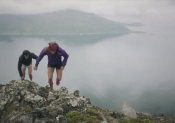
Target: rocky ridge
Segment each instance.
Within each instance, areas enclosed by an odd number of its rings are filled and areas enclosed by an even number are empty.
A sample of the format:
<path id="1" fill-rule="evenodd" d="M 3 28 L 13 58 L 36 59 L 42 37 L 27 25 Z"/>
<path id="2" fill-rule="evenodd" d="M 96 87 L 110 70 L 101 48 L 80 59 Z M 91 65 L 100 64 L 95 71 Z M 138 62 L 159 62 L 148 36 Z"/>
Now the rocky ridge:
<path id="1" fill-rule="evenodd" d="M 80 91 L 76 90 L 72 93 L 68 94 L 68 89 L 65 87 L 60 87 L 60 89 L 55 91 L 51 91 L 48 85 L 44 87 L 38 85 L 37 83 L 26 80 L 20 81 L 22 80 L 13 80 L 5 85 L 0 84 L 0 123 L 133 123 L 137 122 L 142 123 L 159 123 L 157 122 L 166 123 L 175 123 L 175 118 L 170 117 L 159 114 L 155 115 L 146 113 L 141 113 L 137 112 L 124 102 L 122 111 L 114 111 L 100 108 L 100 107 L 92 105 L 90 99 L 80 95 Z"/>

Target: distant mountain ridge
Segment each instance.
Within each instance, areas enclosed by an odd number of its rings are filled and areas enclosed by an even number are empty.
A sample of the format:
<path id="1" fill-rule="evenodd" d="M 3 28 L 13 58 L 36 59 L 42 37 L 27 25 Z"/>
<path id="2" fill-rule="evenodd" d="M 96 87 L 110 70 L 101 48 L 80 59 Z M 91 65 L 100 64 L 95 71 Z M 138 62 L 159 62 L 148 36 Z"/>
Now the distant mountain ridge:
<path id="1" fill-rule="evenodd" d="M 136 27 L 141 26 L 143 25 L 143 24 L 139 22 L 129 23 L 116 22 L 118 23 L 116 24 L 120 24 L 124 26 L 138 26 Z"/>
<path id="2" fill-rule="evenodd" d="M 128 33 L 133 32 L 124 26 L 120 23 L 117 23 L 113 21 L 104 18 L 96 15 L 92 13 L 85 13 L 80 11 L 74 10 L 63 10 L 65 11 L 60 11 L 51 13 L 47 13 L 31 15 L 22 15 L 2 14 L 0 16 L 0 34 L 89 34 L 110 33 Z"/>

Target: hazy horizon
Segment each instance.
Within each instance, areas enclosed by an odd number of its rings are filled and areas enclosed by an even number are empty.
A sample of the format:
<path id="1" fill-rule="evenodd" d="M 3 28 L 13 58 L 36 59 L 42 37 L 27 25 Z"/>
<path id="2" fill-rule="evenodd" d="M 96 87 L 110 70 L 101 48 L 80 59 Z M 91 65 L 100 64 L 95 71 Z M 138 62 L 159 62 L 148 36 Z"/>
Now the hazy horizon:
<path id="1" fill-rule="evenodd" d="M 146 27 L 138 27 L 139 31 L 141 29 L 147 33 L 122 35 L 114 37 L 107 37 L 96 42 L 95 39 L 89 43 L 85 43 L 76 44 L 76 40 L 73 39 L 62 39 L 51 36 L 49 37 L 54 39 L 59 45 L 68 52 L 70 56 L 64 71 L 63 72 L 63 78 L 59 87 L 55 85 L 55 81 L 56 76 L 55 71 L 53 77 L 54 89 L 58 89 L 62 86 L 68 87 L 69 93 L 71 93 L 76 90 L 80 90 L 80 95 L 83 95 L 87 98 L 91 99 L 92 104 L 105 108 L 119 110 L 122 108 L 123 101 L 125 101 L 133 108 L 137 111 L 152 113 L 163 113 L 175 116 L 174 111 L 174 104 L 175 100 L 173 92 L 175 78 L 174 74 L 175 72 L 175 59 L 174 55 L 175 51 L 174 47 L 175 43 L 173 41 L 174 35 L 165 31 L 164 36 L 160 30 L 161 26 L 157 29 L 155 25 L 154 29 Z M 1 48 L 0 56 L 4 58 L 0 62 L 5 64 L 0 65 L 1 72 L 1 83 L 4 84 L 9 82 L 12 80 L 18 80 L 20 79 L 17 67 L 18 58 L 24 49 L 28 49 L 39 55 L 42 48 L 46 46 L 50 40 L 40 37 L 36 38 L 22 36 L 17 38 L 12 37 L 12 41 L 8 42 L 6 41 L 0 42 L 0 50 Z M 48 85 L 47 78 L 47 57 L 44 57 L 40 63 L 37 71 L 33 71 L 34 81 L 35 82 L 42 86 Z M 72 40 L 72 44 L 68 42 Z M 5 51 L 7 55 L 3 55 Z M 25 79 L 29 79 L 27 75 Z M 87 40 L 82 38 L 82 41 Z M 33 64 L 36 62 L 33 59 Z M 11 62 L 13 58 L 13 63 Z"/>
<path id="2" fill-rule="evenodd" d="M 134 33 L 118 36 L 107 36 L 92 39 L 87 37 L 83 39 L 83 37 L 79 38 L 58 38 L 50 35 L 49 38 L 20 36 L 16 38 L 9 36 L 10 42 L 5 38 L 0 38 L 0 53 L 1 59 L 0 72 L 1 84 L 5 84 L 11 81 L 20 79 L 17 67 L 18 59 L 23 50 L 28 49 L 38 55 L 43 47 L 47 46 L 48 42 L 53 39 L 57 41 L 63 49 L 67 51 L 70 56 L 64 71 L 63 72 L 63 78 L 59 87 L 55 86 L 55 80 L 56 76 L 55 71 L 53 78 L 54 84 L 54 88 L 59 90 L 60 86 L 66 86 L 71 94 L 76 89 L 80 90 L 80 95 L 84 95 L 86 98 L 90 98 L 94 104 L 104 108 L 119 110 L 122 108 L 123 101 L 125 101 L 133 108 L 137 111 L 150 113 L 165 114 L 175 116 L 175 98 L 174 94 L 175 82 L 175 54 L 175 41 L 174 43 L 175 35 L 174 36 L 175 28 L 175 4 L 174 0 L 154 0 L 150 1 L 142 0 L 103 0 L 89 1 L 85 0 L 77 1 L 62 1 L 58 0 L 48 1 L 25 1 L 19 0 L 17 1 L 10 0 L 6 1 L 0 1 L 0 13 L 23 14 L 34 14 L 46 12 L 51 12 L 68 9 L 73 9 L 96 14 L 117 22 L 122 22 L 126 23 L 139 22 L 144 25 L 140 27 L 127 27 L 132 30 L 142 31 L 146 32 L 138 34 Z M 40 63 L 37 71 L 33 71 L 34 76 L 33 81 L 42 86 L 48 85 L 47 78 L 47 57 L 44 57 Z M 36 63 L 34 59 L 32 63 Z"/>
<path id="3" fill-rule="evenodd" d="M 77 10 L 89 13 L 93 13 L 115 21 L 122 22 L 130 23 L 135 22 L 147 23 L 151 24 L 162 25 L 162 24 L 171 26 L 174 25 L 175 17 L 171 15 L 175 15 L 175 4 L 174 0 L 166 0 L 162 1 L 158 0 L 153 0 L 149 1 L 143 0 L 115 0 L 117 1 L 109 0 L 102 0 L 104 1 L 98 0 L 93 1 L 81 0 L 74 0 L 70 1 L 68 0 L 62 1 L 58 0 L 44 1 L 40 0 L 34 1 L 26 1 L 20 0 L 16 1 L 12 0 L 7 0 L 9 1 L 0 1 L 0 14 L 6 13 L 15 14 L 33 14 L 59 11 L 69 9 Z"/>

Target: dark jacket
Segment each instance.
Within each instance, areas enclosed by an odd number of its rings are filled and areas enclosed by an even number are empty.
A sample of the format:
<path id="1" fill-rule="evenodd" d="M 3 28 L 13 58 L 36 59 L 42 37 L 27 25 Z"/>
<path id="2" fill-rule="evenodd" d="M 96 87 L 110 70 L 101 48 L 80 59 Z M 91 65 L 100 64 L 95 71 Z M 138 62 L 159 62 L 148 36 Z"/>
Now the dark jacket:
<path id="1" fill-rule="evenodd" d="M 29 55 L 28 59 L 25 59 L 24 55 L 24 51 L 21 56 L 20 54 L 20 56 L 18 62 L 18 71 L 21 78 L 23 76 L 22 71 L 21 69 L 22 65 L 23 64 L 27 66 L 29 66 L 32 62 L 32 58 L 35 59 L 37 59 L 39 57 L 35 55 L 35 54 L 30 52 Z"/>

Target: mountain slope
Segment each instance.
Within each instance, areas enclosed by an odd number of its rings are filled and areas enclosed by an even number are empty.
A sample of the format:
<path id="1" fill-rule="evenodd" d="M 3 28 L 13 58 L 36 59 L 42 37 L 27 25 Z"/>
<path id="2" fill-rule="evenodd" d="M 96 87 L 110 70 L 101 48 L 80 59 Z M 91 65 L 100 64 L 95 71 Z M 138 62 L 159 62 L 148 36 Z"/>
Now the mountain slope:
<path id="1" fill-rule="evenodd" d="M 64 11 L 55 12 L 51 13 L 47 13 L 32 15 L 16 15 L 4 14 L 0 15 L 0 34 L 5 33 L 9 34 L 10 33 L 14 33 L 12 34 L 18 33 L 23 34 L 27 33 L 28 34 L 65 34 L 72 33 L 72 34 L 76 33 L 80 34 L 81 33 L 115 33 L 113 32 L 120 33 L 126 33 L 131 32 L 129 29 L 120 24 L 118 24 L 110 20 L 108 20 L 104 18 L 91 13 L 85 13 L 80 11 L 72 10 L 66 10 Z"/>
<path id="2" fill-rule="evenodd" d="M 85 97 L 80 95 L 80 91 L 76 90 L 72 93 L 68 93 L 68 89 L 65 87 L 60 87 L 60 89 L 53 91 L 49 89 L 51 88 L 47 85 L 43 87 L 34 82 L 26 80 L 20 81 L 22 80 L 13 80 L 5 85 L 0 84 L 0 123 L 40 123 L 44 122 L 51 123 L 91 123 L 158 123 L 162 122 L 167 123 L 175 123 L 175 118 L 166 116 L 162 114 L 157 114 L 141 113 L 137 112 L 124 102 L 122 112 L 113 110 L 104 109 L 99 107 L 100 106 L 95 106 L 91 103 L 91 99 Z M 133 118 L 133 113 L 137 117 Z"/>

